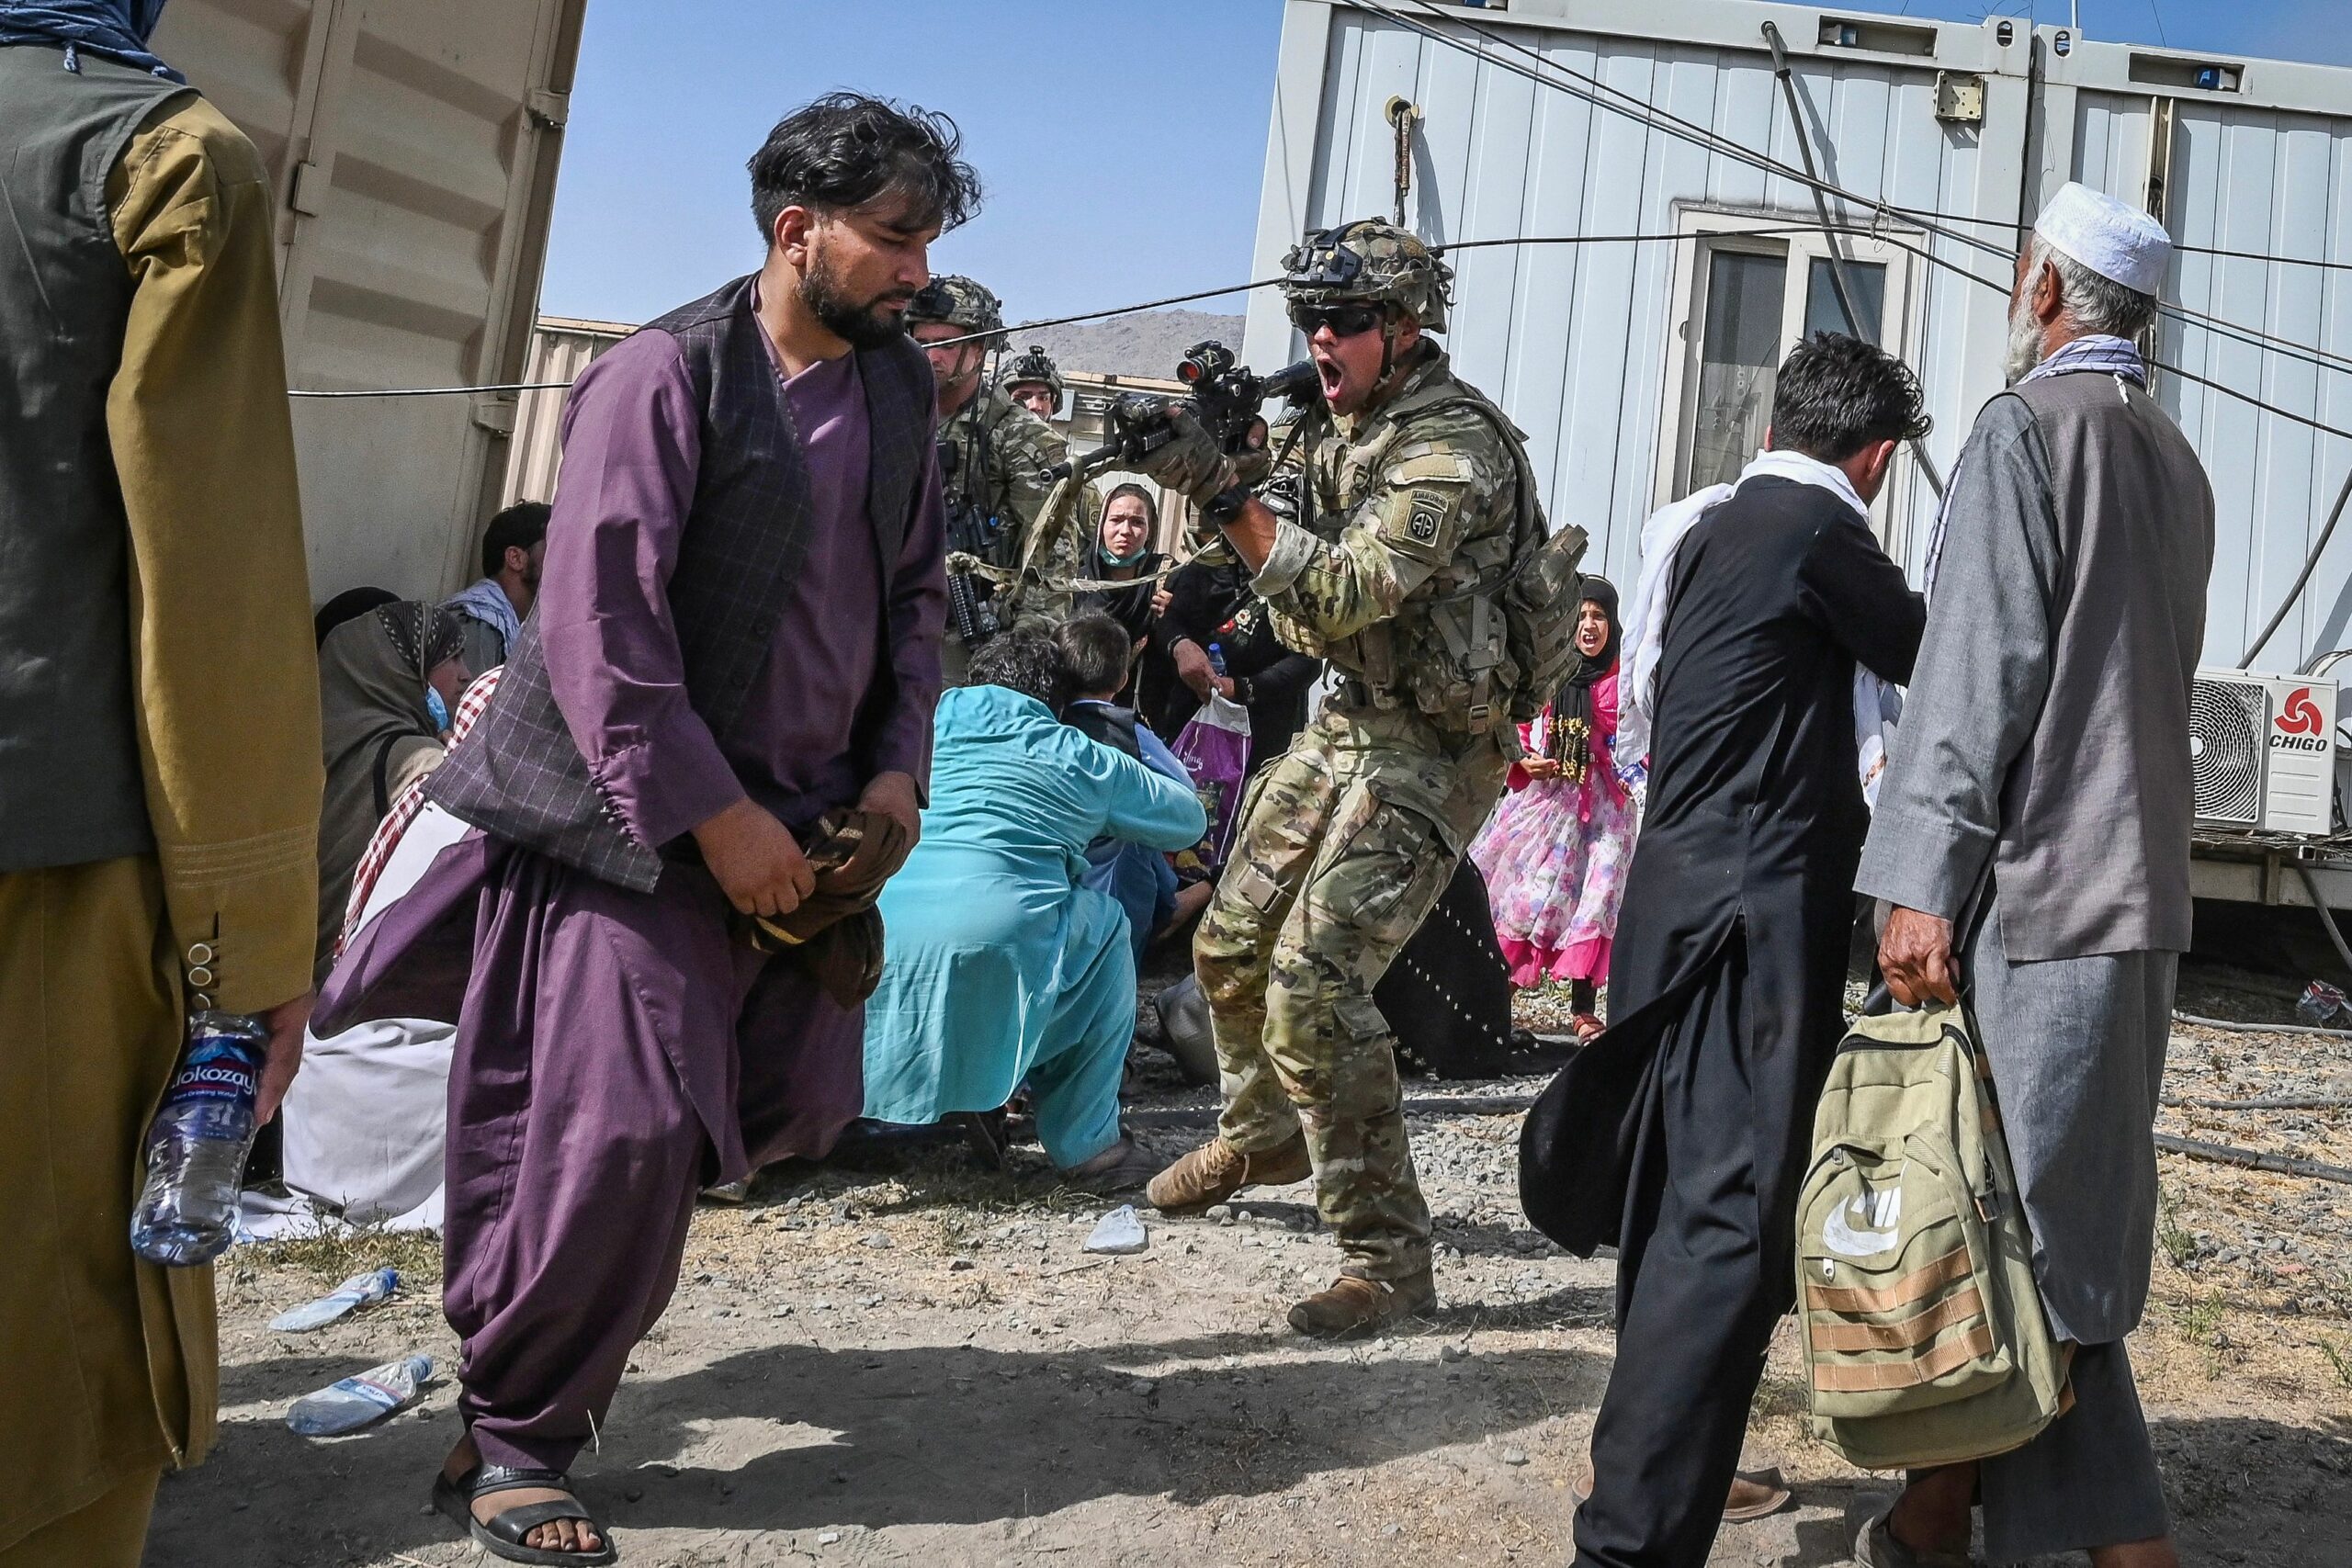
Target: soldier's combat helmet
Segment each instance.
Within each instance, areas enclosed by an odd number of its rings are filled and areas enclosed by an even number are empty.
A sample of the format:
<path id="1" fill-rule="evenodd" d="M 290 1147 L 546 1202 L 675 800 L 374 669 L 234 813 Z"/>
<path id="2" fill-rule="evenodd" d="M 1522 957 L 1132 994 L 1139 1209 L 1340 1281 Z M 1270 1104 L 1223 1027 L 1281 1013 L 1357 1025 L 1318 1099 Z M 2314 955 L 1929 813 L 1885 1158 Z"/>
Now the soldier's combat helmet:
<path id="1" fill-rule="evenodd" d="M 1032 344 L 1023 353 L 1010 360 L 996 378 L 996 386 L 1001 390 L 1009 392 L 1017 386 L 1027 384 L 1042 384 L 1048 387 L 1057 405 L 1064 394 L 1065 386 L 1056 363 L 1041 345 Z"/>
<path id="2" fill-rule="evenodd" d="M 954 275 L 935 275 L 911 299 L 903 317 L 910 326 L 929 322 L 942 322 L 955 326 L 968 333 L 989 333 L 990 344 L 1001 338 L 1004 330 L 1000 301 L 993 292 L 968 277 Z"/>
<path id="3" fill-rule="evenodd" d="M 1363 219 L 1328 229 L 1311 231 L 1283 257 L 1282 288 L 1288 300 L 1318 306 L 1355 302 L 1392 304 L 1411 314 L 1427 332 L 1444 332 L 1452 296 L 1453 272 L 1418 236 L 1383 219 Z"/>

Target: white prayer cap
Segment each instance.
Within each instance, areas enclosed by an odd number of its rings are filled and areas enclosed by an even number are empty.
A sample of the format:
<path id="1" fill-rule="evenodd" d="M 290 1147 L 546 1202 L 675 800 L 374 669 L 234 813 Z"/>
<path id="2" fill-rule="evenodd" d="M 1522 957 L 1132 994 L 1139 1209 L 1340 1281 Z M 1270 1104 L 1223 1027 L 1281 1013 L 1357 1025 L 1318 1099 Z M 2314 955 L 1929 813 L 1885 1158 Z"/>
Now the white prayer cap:
<path id="1" fill-rule="evenodd" d="M 2144 295 L 2159 296 L 2174 248 L 2169 234 L 2153 217 L 2079 183 L 2069 183 L 2057 192 L 2041 212 L 2034 230 L 2049 244 L 2098 275 Z"/>

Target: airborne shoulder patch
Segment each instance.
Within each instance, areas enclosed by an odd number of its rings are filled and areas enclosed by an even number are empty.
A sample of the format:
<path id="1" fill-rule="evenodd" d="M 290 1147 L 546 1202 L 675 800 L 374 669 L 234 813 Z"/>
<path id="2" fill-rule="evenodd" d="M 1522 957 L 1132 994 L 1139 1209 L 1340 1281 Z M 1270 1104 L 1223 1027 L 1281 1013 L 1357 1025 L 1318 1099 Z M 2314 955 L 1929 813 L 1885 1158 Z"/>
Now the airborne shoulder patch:
<path id="1" fill-rule="evenodd" d="M 1424 492 L 1414 497 L 1408 520 L 1408 531 L 1410 537 L 1418 543 L 1430 544 L 1435 542 L 1443 521 L 1445 509 L 1443 501 L 1436 495 Z"/>

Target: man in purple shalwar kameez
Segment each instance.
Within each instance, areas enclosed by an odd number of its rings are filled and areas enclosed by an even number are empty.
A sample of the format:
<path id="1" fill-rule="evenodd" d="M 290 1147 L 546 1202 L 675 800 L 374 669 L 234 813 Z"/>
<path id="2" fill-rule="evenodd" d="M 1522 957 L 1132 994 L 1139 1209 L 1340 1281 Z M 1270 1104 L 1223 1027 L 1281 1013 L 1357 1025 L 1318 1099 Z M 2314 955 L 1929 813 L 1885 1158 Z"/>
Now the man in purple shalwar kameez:
<path id="1" fill-rule="evenodd" d="M 481 829 L 443 852 L 413 892 L 357 936 L 327 988 L 322 1029 L 392 1013 L 459 1018 L 450 1089 L 444 1310 L 462 1339 L 463 1438 L 435 1487 L 436 1501 L 494 1553 L 515 1561 L 612 1562 L 610 1540 L 571 1495 L 564 1472 L 606 1411 L 634 1346 L 662 1312 L 675 1282 L 696 1190 L 787 1155 L 821 1155 L 861 1106 L 862 1010 L 840 1007 L 791 959 L 766 957 L 731 933 L 732 913 L 788 914 L 814 884 L 797 842 L 828 809 L 857 806 L 919 831 L 944 619 L 943 531 L 929 366 L 904 335 L 899 314 L 926 279 L 926 245 L 978 200 L 952 123 L 838 94 L 787 118 L 752 161 L 754 210 L 770 246 L 763 270 L 650 324 L 606 354 L 573 388 L 539 596 L 491 707 L 427 790 L 433 800 Z"/>

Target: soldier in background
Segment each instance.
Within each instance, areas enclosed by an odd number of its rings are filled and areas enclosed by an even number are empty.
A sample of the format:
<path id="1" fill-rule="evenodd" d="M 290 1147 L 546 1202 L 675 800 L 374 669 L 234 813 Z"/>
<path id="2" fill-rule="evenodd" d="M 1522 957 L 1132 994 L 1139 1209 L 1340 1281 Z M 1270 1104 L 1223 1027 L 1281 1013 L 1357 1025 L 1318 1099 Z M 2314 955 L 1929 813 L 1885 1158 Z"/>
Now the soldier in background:
<path id="1" fill-rule="evenodd" d="M 1237 480 L 1240 469 L 1187 413 L 1144 468 L 1198 504 L 1246 565 L 1284 644 L 1328 659 L 1340 678 L 1322 713 L 1254 786 L 1233 854 L 1195 942 L 1196 971 L 1212 1009 L 1224 1103 L 1217 1136 L 1155 1178 L 1148 1196 L 1164 1213 L 1195 1213 L 1250 1185 L 1283 1185 L 1314 1175 L 1320 1214 L 1336 1228 L 1345 1261 L 1336 1283 L 1292 1307 L 1291 1325 L 1317 1337 L 1356 1334 L 1434 1307 L 1430 1220 L 1408 1149 L 1394 1041 L 1372 990 L 1444 890 L 1465 846 L 1500 794 L 1517 746 L 1511 720 L 1544 663 L 1508 592 L 1543 548 L 1546 531 L 1518 433 L 1484 396 L 1457 379 L 1430 333 L 1444 330 L 1452 274 L 1414 235 L 1382 220 L 1310 234 L 1284 263 L 1290 313 L 1320 372 L 1323 404 L 1305 416 L 1305 491 L 1299 522 L 1284 521 Z"/>
<path id="2" fill-rule="evenodd" d="M 938 457 L 947 511 L 949 547 L 1008 569 L 1020 565 L 1028 536 L 1055 486 L 1046 471 L 1066 459 L 1066 442 L 1001 389 L 985 385 L 984 361 L 1004 336 L 1000 301 L 989 289 L 965 276 L 940 274 L 916 296 L 906 314 L 910 333 L 928 352 L 937 389 L 939 420 Z M 943 649 L 943 668 L 950 686 L 963 682 L 972 649 L 1003 627 L 1005 595 L 982 578 L 951 573 L 949 625 Z M 1058 618 L 1072 606 L 1069 591 L 1034 585 L 1023 598 L 1022 613 Z M 1041 569 L 1062 582 L 1078 576 L 1080 529 L 1071 529 Z"/>
<path id="3" fill-rule="evenodd" d="M 997 387 L 1013 401 L 1029 410 L 1041 420 L 1050 422 L 1058 412 L 1066 388 L 1055 361 L 1041 345 L 1033 344 L 1023 354 L 1010 361 L 997 377 Z"/>

